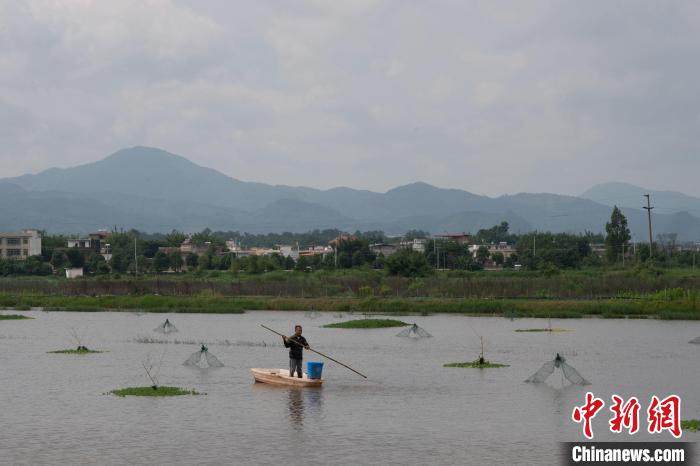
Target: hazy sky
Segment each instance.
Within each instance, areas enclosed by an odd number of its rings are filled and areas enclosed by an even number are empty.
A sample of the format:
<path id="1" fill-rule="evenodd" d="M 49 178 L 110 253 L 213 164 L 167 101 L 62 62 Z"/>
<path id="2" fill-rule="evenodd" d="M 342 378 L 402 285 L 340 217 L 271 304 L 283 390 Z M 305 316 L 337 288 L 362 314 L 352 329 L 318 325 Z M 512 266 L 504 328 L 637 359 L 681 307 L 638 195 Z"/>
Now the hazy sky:
<path id="1" fill-rule="evenodd" d="M 491 195 L 524 191 L 577 194 L 596 183 L 614 180 L 700 195 L 700 2 L 694 1 L 394 1 L 329 1 L 0 0 L 0 178 L 94 161 L 126 146 L 145 145 L 160 147 L 243 180 L 321 187 L 343 185 L 380 191 L 417 180 Z"/>

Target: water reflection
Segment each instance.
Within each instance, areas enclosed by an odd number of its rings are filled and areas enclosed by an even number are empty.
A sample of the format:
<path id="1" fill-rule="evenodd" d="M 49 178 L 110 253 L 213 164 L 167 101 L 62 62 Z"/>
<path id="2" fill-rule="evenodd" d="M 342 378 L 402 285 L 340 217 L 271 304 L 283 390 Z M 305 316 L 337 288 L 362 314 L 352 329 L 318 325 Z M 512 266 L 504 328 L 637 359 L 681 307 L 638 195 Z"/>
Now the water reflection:
<path id="1" fill-rule="evenodd" d="M 299 428 L 303 427 L 304 411 L 304 402 L 303 398 L 302 389 L 289 389 L 288 394 L 288 407 L 290 415 L 290 419 L 293 426 Z"/>
<path id="2" fill-rule="evenodd" d="M 307 389 L 291 388 L 288 391 L 288 398 L 287 402 L 291 424 L 295 427 L 299 428 L 303 427 L 303 421 L 312 416 L 319 416 L 322 410 L 322 391 L 319 389 L 305 388 Z"/>

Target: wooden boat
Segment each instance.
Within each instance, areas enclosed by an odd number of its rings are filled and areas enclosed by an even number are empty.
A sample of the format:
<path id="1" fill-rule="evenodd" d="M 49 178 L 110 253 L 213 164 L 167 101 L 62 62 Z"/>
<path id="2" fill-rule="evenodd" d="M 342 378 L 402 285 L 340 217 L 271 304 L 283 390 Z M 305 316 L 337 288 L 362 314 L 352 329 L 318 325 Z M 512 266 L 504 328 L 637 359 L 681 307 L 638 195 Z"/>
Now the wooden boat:
<path id="1" fill-rule="evenodd" d="M 323 379 L 309 379 L 306 373 L 304 373 L 302 378 L 294 377 L 289 377 L 289 370 L 284 369 L 256 368 L 252 368 L 251 371 L 256 382 L 283 386 L 306 387 L 319 387 L 323 384 Z"/>

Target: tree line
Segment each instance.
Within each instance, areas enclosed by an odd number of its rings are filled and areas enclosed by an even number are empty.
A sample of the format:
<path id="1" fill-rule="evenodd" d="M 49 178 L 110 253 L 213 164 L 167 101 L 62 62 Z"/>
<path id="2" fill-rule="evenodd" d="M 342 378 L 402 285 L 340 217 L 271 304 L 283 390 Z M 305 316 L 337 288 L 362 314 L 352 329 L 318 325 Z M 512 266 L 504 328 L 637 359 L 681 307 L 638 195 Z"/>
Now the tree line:
<path id="1" fill-rule="evenodd" d="M 351 234 L 335 229 L 315 230 L 304 233 L 284 233 L 254 234 L 205 230 L 190 235 L 174 230 L 166 234 L 146 234 L 136 230 L 113 231 L 109 237 L 111 256 L 108 262 L 103 255 L 95 251 L 88 252 L 66 247 L 68 236 L 43 234 L 41 256 L 31 257 L 24 261 L 0 259 L 0 275 L 48 275 L 67 267 L 83 267 L 86 273 L 96 275 L 177 272 L 202 273 L 206 271 L 226 271 L 234 273 L 257 274 L 278 270 L 308 271 L 365 268 L 385 270 L 388 274 L 415 278 L 430 275 L 437 269 L 478 271 L 490 266 L 507 269 L 519 268 L 542 271 L 547 274 L 569 269 L 618 266 L 622 263 L 651 265 L 659 267 L 695 266 L 697 252 L 677 249 L 674 234 L 662 234 L 654 244 L 630 245 L 631 236 L 626 219 L 618 207 L 614 207 L 604 235 L 588 232 L 581 234 L 540 232 L 536 231 L 523 234 L 511 233 L 507 221 L 478 231 L 469 244 L 432 237 L 425 231 L 411 230 L 401 237 L 390 238 L 381 231 L 356 232 Z M 302 256 L 295 260 L 277 253 L 261 256 L 256 255 L 240 257 L 225 251 L 225 243 L 229 238 L 246 247 L 272 247 L 282 244 L 298 245 L 301 250 L 314 246 L 325 245 L 338 238 L 333 252 L 324 256 L 318 255 Z M 416 238 L 425 239 L 423 253 L 404 246 L 387 256 L 373 252 L 371 245 L 379 243 L 397 243 L 401 240 L 411 241 Z M 204 249 L 202 254 L 184 254 L 178 248 L 188 237 L 192 244 Z M 505 242 L 515 249 L 505 254 L 498 250 L 490 251 L 488 246 Z M 593 249 L 593 245 L 605 244 L 603 256 Z"/>

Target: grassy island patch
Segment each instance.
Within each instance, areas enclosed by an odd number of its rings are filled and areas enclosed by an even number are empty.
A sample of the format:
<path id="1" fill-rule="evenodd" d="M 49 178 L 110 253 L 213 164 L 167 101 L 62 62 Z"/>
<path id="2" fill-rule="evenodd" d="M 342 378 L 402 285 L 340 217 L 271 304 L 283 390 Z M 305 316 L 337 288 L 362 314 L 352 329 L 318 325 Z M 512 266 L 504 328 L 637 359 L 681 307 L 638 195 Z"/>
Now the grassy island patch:
<path id="1" fill-rule="evenodd" d="M 0 314 L 0 320 L 17 320 L 32 319 L 32 317 L 24 316 L 25 315 L 9 314 Z"/>
<path id="2" fill-rule="evenodd" d="M 696 432 L 700 431 L 700 419 L 694 419 L 692 420 L 682 420 L 681 423 L 681 428 L 688 431 L 692 432 Z"/>
<path id="3" fill-rule="evenodd" d="M 571 332 L 572 330 L 560 328 L 533 328 L 529 329 L 516 329 L 515 332 L 547 332 L 554 333 Z"/>
<path id="4" fill-rule="evenodd" d="M 493 363 L 485 360 L 482 364 L 479 360 L 475 360 L 470 362 L 463 362 L 444 364 L 443 368 L 444 367 L 459 368 L 477 368 L 481 369 L 486 368 L 498 368 L 509 367 L 509 365 L 497 363 Z"/>
<path id="5" fill-rule="evenodd" d="M 387 328 L 394 327 L 402 327 L 410 325 L 410 324 L 401 321 L 390 319 L 358 319 L 348 321 L 329 324 L 322 326 L 325 328 L 334 328 L 357 329 Z"/>
<path id="6" fill-rule="evenodd" d="M 203 395 L 193 389 L 189 390 L 176 387 L 160 386 L 155 387 L 153 386 L 147 386 L 145 387 L 131 387 L 114 390 L 111 393 L 117 396 L 123 397 L 130 396 L 153 396 L 160 397 L 190 395 Z"/>
<path id="7" fill-rule="evenodd" d="M 102 353 L 105 351 L 93 350 L 84 347 L 77 349 L 69 349 L 50 351 L 46 352 L 49 354 L 78 354 L 76 355 L 91 354 Z"/>

